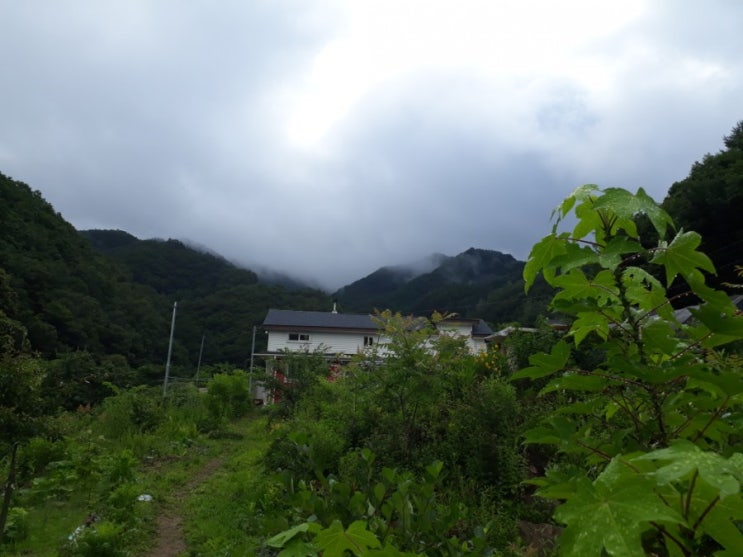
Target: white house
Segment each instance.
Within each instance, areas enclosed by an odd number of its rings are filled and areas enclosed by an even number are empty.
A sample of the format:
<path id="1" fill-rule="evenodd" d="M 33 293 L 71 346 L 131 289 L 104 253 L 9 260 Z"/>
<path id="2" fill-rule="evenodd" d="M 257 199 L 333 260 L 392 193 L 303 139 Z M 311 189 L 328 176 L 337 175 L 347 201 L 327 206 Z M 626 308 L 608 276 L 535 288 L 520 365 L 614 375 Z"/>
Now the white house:
<path id="1" fill-rule="evenodd" d="M 329 357 L 347 359 L 370 348 L 379 344 L 384 345 L 386 341 L 378 323 L 369 314 L 347 314 L 335 312 L 302 311 L 270 309 L 262 325 L 268 335 L 267 355 L 279 354 L 285 351 L 322 351 Z M 493 332 L 482 319 L 466 319 L 454 317 L 436 323 L 438 334 L 463 337 L 473 355 L 486 350 L 485 338 Z"/>
<path id="2" fill-rule="evenodd" d="M 266 353 L 256 355 L 266 360 L 267 370 L 276 370 L 275 364 L 286 351 L 309 352 L 322 352 L 333 365 L 349 362 L 355 355 L 377 347 L 376 355 L 384 356 L 384 346 L 388 340 L 384 335 L 380 325 L 370 314 L 347 314 L 334 311 L 328 312 L 269 309 L 262 325 L 268 336 Z M 436 323 L 437 334 L 463 337 L 473 355 L 487 350 L 485 339 L 493 333 L 489 326 L 481 319 L 450 318 Z M 258 385 L 255 397 L 265 402 L 270 398 Z"/>
<path id="3" fill-rule="evenodd" d="M 268 335 L 267 354 L 278 354 L 285 351 L 321 351 L 330 356 L 348 358 L 380 342 L 379 328 L 370 315 L 346 314 L 334 312 L 302 311 L 269 309 L 262 325 Z"/>
<path id="4" fill-rule="evenodd" d="M 490 327 L 481 319 L 468 319 L 455 317 L 451 317 L 437 323 L 436 328 L 439 335 L 446 335 L 464 338 L 467 346 L 472 354 L 477 354 L 487 351 L 486 339 L 493 333 Z"/>

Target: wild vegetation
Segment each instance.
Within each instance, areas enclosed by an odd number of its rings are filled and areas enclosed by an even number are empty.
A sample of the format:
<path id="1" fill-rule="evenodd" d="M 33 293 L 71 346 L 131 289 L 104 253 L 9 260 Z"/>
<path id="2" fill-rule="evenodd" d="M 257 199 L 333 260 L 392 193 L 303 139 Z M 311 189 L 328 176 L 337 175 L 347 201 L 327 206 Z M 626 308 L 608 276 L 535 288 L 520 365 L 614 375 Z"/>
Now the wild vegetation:
<path id="1" fill-rule="evenodd" d="M 224 305 L 247 295 L 259 307 L 277 293 L 288 303 L 303 294 L 255 283 L 254 276 L 232 269 L 201 284 L 168 277 L 169 266 L 190 265 L 190 250 L 178 242 L 141 242 L 122 233 L 94 235 L 111 250 L 129 250 L 116 261 L 98 254 L 31 189 L 3 177 L 0 246 L 0 475 L 3 491 L 0 513 L 0 551 L 9 555 L 156 555 L 165 517 L 177 517 L 176 546 L 189 555 L 334 556 L 492 555 L 733 556 L 743 547 L 743 442 L 740 433 L 743 422 L 743 316 L 715 276 L 719 242 L 680 226 L 669 212 L 687 186 L 673 186 L 674 201 L 658 205 L 643 192 L 587 185 L 577 189 L 555 210 L 552 232 L 536 244 L 522 270 L 527 289 L 540 282 L 552 296 L 549 309 L 565 317 L 569 330 L 559 333 L 542 320 L 536 332 L 515 333 L 496 349 L 473 357 L 459 339 L 435 335 L 430 322 L 387 311 L 377 316 L 390 341 L 387 354 L 365 353 L 330 378 L 324 354 L 285 354 L 282 380 L 247 375 L 244 360 L 204 367 L 205 391 L 190 381 L 177 381 L 163 394 L 158 351 L 148 334 L 169 324 L 156 308 L 175 296 L 189 297 L 201 318 L 218 331 L 231 315 Z M 726 139 L 726 150 L 694 166 L 687 187 L 698 196 L 697 177 L 710 184 L 719 176 L 731 200 L 743 189 L 739 161 L 741 124 Z M 254 408 L 248 386 L 258 378 L 274 391 L 276 404 Z M 691 303 L 692 320 L 680 320 L 675 308 Z M 308 309 L 325 296 L 311 292 L 304 307 Z M 160 269 L 150 263 L 166 252 Z M 16 238 L 11 228 L 22 230 L 29 238 Z M 735 272 L 724 283 L 741 282 Z"/>
<path id="2" fill-rule="evenodd" d="M 158 517 L 173 507 L 179 499 L 179 492 L 201 468 L 212 462 L 221 463 L 236 452 L 244 454 L 241 443 L 244 433 L 253 426 L 242 417 L 253 408 L 251 403 L 238 404 L 239 392 L 247 393 L 247 381 L 241 381 L 240 388 L 228 394 L 218 385 L 234 385 L 232 378 L 217 375 L 212 381 L 215 388 L 205 397 L 192 386 L 183 386 L 171 390 L 164 400 L 161 389 L 148 387 L 132 389 L 113 394 L 97 408 L 43 418 L 43 428 L 38 428 L 39 418 L 27 425 L 34 427 L 33 434 L 13 438 L 14 457 L 4 462 L 3 472 L 11 474 L 5 487 L 8 500 L 3 508 L 2 555 L 116 556 L 145 554 L 152 544 Z M 251 438 L 251 446 L 259 447 L 259 442 Z M 214 404 L 218 398 L 225 404 Z"/>
<path id="3" fill-rule="evenodd" d="M 701 239 L 696 232 L 673 229 L 672 219 L 641 190 L 634 196 L 621 189 L 600 190 L 595 186 L 583 186 L 570 195 L 557 210 L 554 232 L 535 245 L 524 272 L 528 286 L 539 272 L 559 291 L 552 304 L 575 318 L 565 340 L 558 341 L 549 352 L 530 357 L 531 366 L 514 374 L 512 379 L 548 380 L 539 393 L 549 396 L 560 394 L 562 401 L 539 426 L 526 432 L 526 442 L 553 445 L 559 453 L 543 479 L 535 480 L 541 496 L 560 501 L 553 518 L 568 526 L 560 539 L 562 555 L 643 555 L 648 553 L 674 555 L 734 555 L 743 545 L 740 528 L 743 512 L 740 483 L 743 478 L 743 455 L 740 434 L 743 387 L 740 357 L 720 350 L 743 338 L 743 316 L 726 294 L 706 286 L 704 272 L 714 273 L 712 261 L 698 249 Z M 667 289 L 679 281 L 687 291 L 700 300 L 691 325 L 677 320 Z M 640 212 L 648 218 L 660 239 L 653 248 L 643 248 L 634 219 Z M 587 366 L 573 355 L 588 340 L 595 340 L 603 358 Z M 573 211 L 578 221 L 572 231 L 558 232 L 558 223 Z"/>

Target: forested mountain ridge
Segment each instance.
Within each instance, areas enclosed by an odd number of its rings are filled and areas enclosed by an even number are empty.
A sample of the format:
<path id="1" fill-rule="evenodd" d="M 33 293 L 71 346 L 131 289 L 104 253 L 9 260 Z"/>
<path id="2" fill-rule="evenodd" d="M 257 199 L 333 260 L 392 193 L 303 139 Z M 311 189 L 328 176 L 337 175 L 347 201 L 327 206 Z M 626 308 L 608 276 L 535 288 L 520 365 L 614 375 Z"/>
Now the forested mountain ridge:
<path id="1" fill-rule="evenodd" d="M 187 349 L 187 355 L 181 350 L 180 358 L 186 357 L 193 363 L 200 349 L 201 338 L 205 340 L 203 357 L 210 362 L 227 362 L 243 366 L 250 353 L 253 327 L 260 324 L 269 308 L 312 310 L 330 310 L 331 298 L 322 291 L 305 287 L 286 288 L 280 285 L 260 284 L 256 273 L 239 267 L 213 253 L 189 246 L 179 240 L 139 239 L 126 232 L 118 230 L 89 230 L 81 232 L 97 249 L 128 269 L 134 281 L 151 288 L 162 298 L 172 303 L 178 301 L 176 336 Z M 259 351 L 264 338 L 258 336 L 257 344 Z"/>
<path id="2" fill-rule="evenodd" d="M 129 365 L 160 364 L 165 361 L 173 302 L 179 302 L 173 357 L 174 365 L 191 370 L 195 365 L 204 336 L 204 362 L 243 365 L 250 353 L 252 327 L 261 323 L 269 307 L 318 310 L 332 307 L 327 293 L 312 289 L 288 290 L 280 286 L 260 284 L 255 273 L 237 267 L 218 256 L 191 248 L 176 240 L 140 240 L 125 231 L 77 231 L 42 196 L 27 185 L 0 174 L 0 310 L 5 317 L 23 326 L 32 350 L 47 358 L 55 358 L 65 354 L 86 353 L 97 359 L 120 354 Z"/>
<path id="3" fill-rule="evenodd" d="M 480 317 L 494 324 L 516 321 L 523 323 L 532 323 L 538 316 L 546 314 L 550 289 L 543 284 L 538 285 L 528 296 L 524 293 L 522 274 L 524 263 L 507 254 L 491 250 L 471 248 L 453 257 L 440 256 L 438 265 L 429 272 L 418 274 L 405 267 L 384 267 L 367 276 L 337 291 L 334 295 L 344 310 L 365 312 L 377 309 L 393 308 L 399 311 L 425 315 L 434 311 L 453 312 L 466 317 Z"/>
<path id="4" fill-rule="evenodd" d="M 124 355 L 132 362 L 149 361 L 155 349 L 153 343 L 154 333 L 167 325 L 167 318 L 156 310 L 156 299 L 150 290 L 131 281 L 125 268 L 99 255 L 43 198 L 40 192 L 0 174 L 0 268 L 5 286 L 0 306 L 7 317 L 25 326 L 32 348 L 48 358 L 60 352 L 87 350 L 96 353 L 115 353 Z"/>
<path id="5" fill-rule="evenodd" d="M 257 274 L 247 269 L 239 268 L 222 257 L 190 247 L 178 240 L 172 239 L 164 240 L 154 239 L 140 240 L 126 232 L 118 230 L 85 230 L 80 233 L 88 239 L 93 247 L 102 253 L 123 264 L 129 269 L 135 282 L 149 286 L 159 293 L 168 295 L 193 294 L 205 295 L 219 289 L 258 283 Z"/>
<path id="6" fill-rule="evenodd" d="M 249 356 L 253 326 L 261 324 L 269 307 L 305 310 L 328 310 L 332 305 L 331 296 L 317 289 L 261 284 L 255 272 L 237 267 L 217 255 L 193 248 L 177 240 L 141 240 L 122 230 L 100 230 L 76 231 L 42 196 L 27 185 L 2 175 L 0 181 L 0 310 L 24 327 L 32 349 L 49 359 L 81 351 L 98 358 L 121 354 L 130 366 L 159 365 L 165 360 L 173 303 L 179 302 L 172 363 L 187 370 L 194 368 L 204 338 L 203 362 L 210 363 L 226 362 L 242 366 Z M 545 311 L 546 302 L 524 302 L 523 285 L 520 275 L 523 264 L 509 255 L 483 250 L 471 249 L 455 257 L 439 255 L 411 265 L 418 270 L 386 268 L 341 290 L 340 302 L 342 311 L 372 311 L 376 308 L 426 315 L 436 310 L 481 317 L 494 323 L 516 320 L 524 322 Z M 353 300 L 354 290 L 365 294 Z M 264 338 L 259 335 L 257 341 L 259 351 Z"/>
<path id="7" fill-rule="evenodd" d="M 334 298 L 342 300 L 350 309 L 356 308 L 360 311 L 370 311 L 374 308 L 392 308 L 389 305 L 390 297 L 405 284 L 411 280 L 436 268 L 450 257 L 441 254 L 433 254 L 419 262 L 381 267 L 367 276 L 342 287 L 334 294 Z"/>

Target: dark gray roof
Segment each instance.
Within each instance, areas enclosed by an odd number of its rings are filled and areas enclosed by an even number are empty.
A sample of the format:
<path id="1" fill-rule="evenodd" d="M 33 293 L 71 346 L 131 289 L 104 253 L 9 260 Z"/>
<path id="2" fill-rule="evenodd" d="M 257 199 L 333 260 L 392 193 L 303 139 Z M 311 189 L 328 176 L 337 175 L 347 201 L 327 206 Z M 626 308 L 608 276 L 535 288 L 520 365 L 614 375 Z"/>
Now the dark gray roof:
<path id="1" fill-rule="evenodd" d="M 263 324 L 263 328 L 279 327 L 334 329 L 376 330 L 380 328 L 379 324 L 373 320 L 371 315 L 365 314 L 350 314 L 314 311 L 304 311 L 269 309 Z M 483 319 L 466 319 L 460 320 L 454 319 L 454 321 L 472 322 L 472 336 L 487 336 L 493 332 Z"/>
<path id="2" fill-rule="evenodd" d="M 473 326 L 472 332 L 473 336 L 487 336 L 493 333 L 492 329 L 490 328 L 484 320 L 478 318 L 478 322 Z"/>
<path id="3" fill-rule="evenodd" d="M 479 318 L 464 318 L 453 317 L 444 320 L 443 323 L 449 322 L 460 323 L 471 323 L 471 332 L 472 336 L 487 336 L 492 334 L 492 330 L 485 321 Z"/>
<path id="4" fill-rule="evenodd" d="M 371 315 L 357 314 L 350 314 L 314 311 L 304 311 L 269 309 L 263 324 L 264 328 L 279 327 L 316 328 L 331 329 L 343 329 L 374 330 L 379 329 L 378 324 L 373 321 Z"/>

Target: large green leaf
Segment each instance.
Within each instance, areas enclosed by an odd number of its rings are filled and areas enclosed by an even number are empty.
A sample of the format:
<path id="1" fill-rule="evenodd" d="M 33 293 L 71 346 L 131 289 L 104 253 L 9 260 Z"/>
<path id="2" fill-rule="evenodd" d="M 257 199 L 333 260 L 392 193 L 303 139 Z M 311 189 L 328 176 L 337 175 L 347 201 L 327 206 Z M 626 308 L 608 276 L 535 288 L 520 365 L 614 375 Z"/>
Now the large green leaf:
<path id="1" fill-rule="evenodd" d="M 727 293 L 721 290 L 717 290 L 706 285 L 706 280 L 704 274 L 697 269 L 691 269 L 683 276 L 696 296 L 712 307 L 727 315 L 734 315 L 737 310 Z"/>
<path id="2" fill-rule="evenodd" d="M 568 215 L 577 201 L 581 202 L 591 197 L 595 197 L 593 192 L 597 192 L 600 188 L 595 184 L 586 184 L 576 188 L 569 196 L 567 196 L 559 206 L 553 210 L 552 217 L 555 221 L 555 228 L 559 224 L 560 220 Z"/>
<path id="3" fill-rule="evenodd" d="M 317 549 L 312 543 L 304 541 L 299 538 L 292 538 L 279 553 L 277 557 L 315 557 L 317 554 Z"/>
<path id="4" fill-rule="evenodd" d="M 634 266 L 630 266 L 625 269 L 622 274 L 622 282 L 625 288 L 625 294 L 629 302 L 635 305 L 642 310 L 649 313 L 654 312 L 664 319 L 673 319 L 673 308 L 666 298 L 666 290 L 658 280 L 644 269 Z"/>
<path id="5" fill-rule="evenodd" d="M 530 367 L 525 368 L 514 373 L 511 377 L 512 380 L 527 378 L 534 379 L 550 375 L 564 368 L 570 355 L 570 348 L 568 344 L 561 340 L 554 345 L 550 354 L 542 353 L 535 354 L 529 357 Z"/>
<path id="6" fill-rule="evenodd" d="M 706 366 L 698 366 L 688 371 L 689 379 L 687 385 L 690 389 L 698 388 L 702 389 L 713 394 L 719 398 L 724 398 L 729 397 L 734 400 L 739 400 L 742 392 L 743 394 L 743 377 L 738 370 L 725 369 L 715 373 Z"/>
<path id="7" fill-rule="evenodd" d="M 673 222 L 670 216 L 645 192 L 643 188 L 639 188 L 636 194 L 620 188 L 607 188 L 595 204 L 596 209 L 605 208 L 611 210 L 618 218 L 618 223 L 626 230 L 632 230 L 632 226 L 625 228 L 629 222 L 634 222 L 634 217 L 640 214 L 646 215 L 658 233 L 660 237 L 664 237 L 667 227 L 673 227 Z"/>
<path id="8" fill-rule="evenodd" d="M 569 557 L 600 556 L 604 550 L 613 557 L 645 557 L 641 541 L 642 533 L 651 528 L 650 522 L 683 523 L 682 517 L 666 505 L 641 476 L 626 477 L 618 469 L 621 465 L 616 457 L 606 470 L 592 483 L 586 480 L 579 484 L 576 494 L 554 512 L 555 518 L 568 526 L 560 539 L 561 554 Z"/>
<path id="9" fill-rule="evenodd" d="M 324 557 L 345 557 L 347 551 L 354 555 L 359 555 L 369 549 L 378 548 L 382 545 L 374 534 L 366 529 L 366 523 L 363 521 L 357 521 L 352 523 L 347 530 L 344 530 L 341 522 L 337 520 L 332 523 L 330 527 L 319 532 L 315 538 L 315 543 L 323 553 Z"/>
<path id="10" fill-rule="evenodd" d="M 602 250 L 598 257 L 599 262 L 603 268 L 614 270 L 623 260 L 622 256 L 629 254 L 637 254 L 645 251 L 641 244 L 634 240 L 624 236 L 618 236 L 609 240 Z"/>
<path id="11" fill-rule="evenodd" d="M 574 228 L 572 235 L 573 239 L 582 239 L 593 234 L 596 242 L 600 243 L 603 239 L 603 235 L 602 231 L 603 225 L 602 215 L 595 210 L 595 198 L 587 198 L 575 208 L 575 214 L 579 221 Z"/>
<path id="12" fill-rule="evenodd" d="M 599 254 L 591 247 L 572 242 L 565 243 L 566 251 L 564 254 L 556 256 L 552 261 L 552 265 L 560 269 L 562 274 L 568 273 L 571 269 L 583 267 L 594 264 L 599 262 Z"/>
<path id="13" fill-rule="evenodd" d="M 540 270 L 549 283 L 554 276 L 554 271 L 549 267 L 554 258 L 567 252 L 566 244 L 564 236 L 558 236 L 553 234 L 545 237 L 533 246 L 524 268 L 523 273 L 525 284 L 525 289 L 527 292 L 534 282 Z"/>
<path id="14" fill-rule="evenodd" d="M 694 270 L 699 269 L 711 273 L 715 272 L 714 265 L 708 256 L 696 249 L 701 244 L 701 236 L 695 232 L 686 232 L 680 231 L 670 243 L 657 251 L 651 262 L 664 266 L 666 273 L 666 283 L 668 287 L 679 274 L 683 276 Z"/>
<path id="15" fill-rule="evenodd" d="M 727 315 L 721 312 L 716 308 L 706 304 L 699 308 L 691 310 L 692 315 L 707 327 L 713 333 L 728 337 L 732 340 L 743 339 L 743 316 L 735 315 Z"/>
<path id="16" fill-rule="evenodd" d="M 658 469 L 654 474 L 658 485 L 665 485 L 689 476 L 696 471 L 702 479 L 718 490 L 719 497 L 723 499 L 728 496 L 740 492 L 740 482 L 743 478 L 743 454 L 737 453 L 727 459 L 716 453 L 708 451 L 702 451 L 698 446 L 687 440 L 677 440 L 669 447 L 651 452 L 634 460 L 655 460 L 670 461 L 670 463 Z"/>
<path id="17" fill-rule="evenodd" d="M 272 547 L 280 548 L 285 546 L 289 540 L 293 538 L 298 534 L 304 533 L 308 531 L 310 527 L 310 524 L 305 522 L 282 532 L 274 536 L 266 541 L 266 544 Z"/>
<path id="18" fill-rule="evenodd" d="M 645 344 L 644 348 L 647 356 L 653 359 L 653 363 L 657 364 L 661 364 L 670 356 L 674 355 L 680 351 L 683 345 L 677 334 L 679 332 L 667 320 L 650 320 L 642 329 L 642 338 Z"/>
<path id="19" fill-rule="evenodd" d="M 607 300 L 614 300 L 618 301 L 618 296 L 619 292 L 616 286 L 611 272 L 604 270 L 589 280 L 581 269 L 573 269 L 566 274 L 562 274 L 554 279 L 553 285 L 563 289 L 554 297 L 554 301 L 564 300 L 595 299 L 600 302 L 604 302 Z"/>
<path id="20" fill-rule="evenodd" d="M 597 311 L 593 312 L 582 312 L 578 314 L 578 318 L 573 323 L 569 332 L 575 339 L 576 346 L 578 345 L 593 331 L 605 340 L 608 338 L 610 330 L 610 320 L 603 314 Z"/>
<path id="21" fill-rule="evenodd" d="M 574 442 L 577 434 L 577 423 L 573 420 L 564 416 L 554 416 L 546 422 L 545 427 L 541 427 L 533 428 L 525 432 L 523 441 L 527 444 L 553 444 L 559 446 L 560 450 L 567 452 L 581 452 L 584 450 Z"/>
<path id="22" fill-rule="evenodd" d="M 575 373 L 567 373 L 554 379 L 540 391 L 540 396 L 551 392 L 564 390 L 571 391 L 596 392 L 604 389 L 612 383 L 608 378 L 595 375 Z"/>

